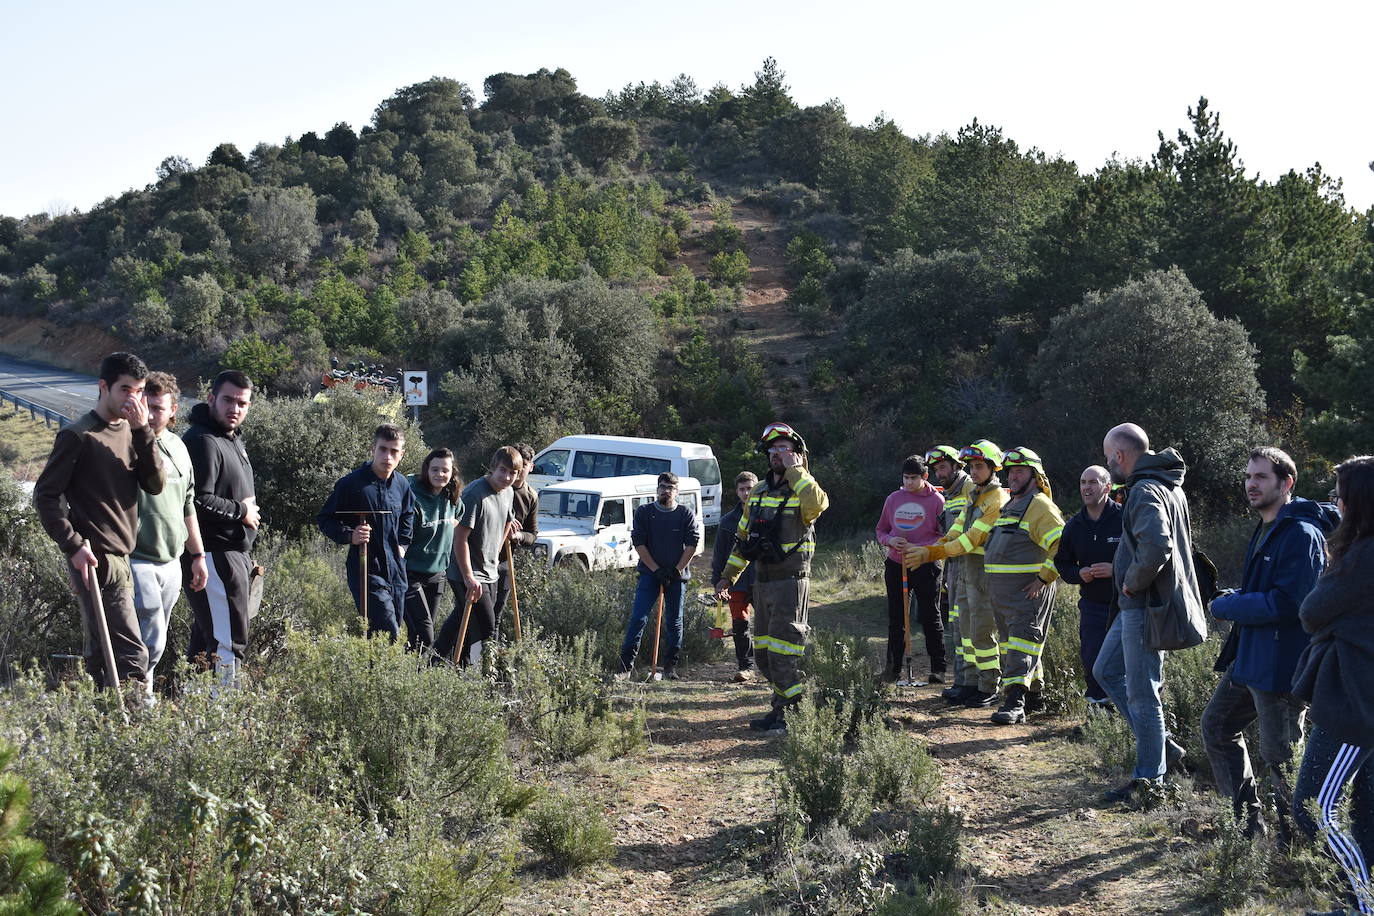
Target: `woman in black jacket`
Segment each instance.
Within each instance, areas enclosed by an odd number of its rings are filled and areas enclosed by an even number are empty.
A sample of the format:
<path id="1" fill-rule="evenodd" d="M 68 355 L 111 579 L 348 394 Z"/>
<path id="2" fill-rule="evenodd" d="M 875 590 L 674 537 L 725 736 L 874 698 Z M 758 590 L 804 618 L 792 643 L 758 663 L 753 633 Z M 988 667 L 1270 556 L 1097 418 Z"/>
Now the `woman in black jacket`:
<path id="1" fill-rule="evenodd" d="M 1293 694 L 1310 702 L 1309 721 L 1313 722 L 1293 796 L 1296 821 L 1312 837 L 1320 830 L 1350 880 L 1360 913 L 1374 913 L 1374 890 L 1370 886 L 1369 858 L 1374 855 L 1374 455 L 1349 459 L 1335 469 L 1337 501 L 1342 513 L 1341 524 L 1328 540 L 1329 565 L 1300 608 L 1300 619 L 1313 639 L 1300 660 L 1293 684 Z M 1347 792 L 1350 799 L 1350 824 L 1344 825 L 1336 815 Z M 1309 810 L 1314 799 L 1318 821 Z"/>

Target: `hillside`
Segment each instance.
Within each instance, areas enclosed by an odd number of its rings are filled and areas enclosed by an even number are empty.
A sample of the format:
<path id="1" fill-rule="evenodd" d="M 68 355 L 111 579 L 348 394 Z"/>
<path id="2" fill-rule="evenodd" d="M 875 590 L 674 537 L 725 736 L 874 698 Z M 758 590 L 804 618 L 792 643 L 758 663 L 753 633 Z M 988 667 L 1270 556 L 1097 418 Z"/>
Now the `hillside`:
<path id="1" fill-rule="evenodd" d="M 985 437 L 1034 445 L 1065 489 L 1096 454 L 1099 431 L 1128 415 L 1193 459 L 1202 503 L 1218 509 L 1230 503 L 1244 446 L 1259 437 L 1279 441 L 1300 457 L 1317 492 L 1329 461 L 1374 448 L 1366 390 L 1373 367 L 1374 231 L 1315 164 L 1267 181 L 1250 175 L 1203 98 L 1149 161 L 1078 164 L 1021 147 L 995 127 L 975 121 L 953 135 L 910 135 L 889 121 L 851 126 L 840 103 L 799 108 L 771 58 L 749 86 L 702 89 L 688 76 L 590 99 L 566 70 L 488 76 L 481 91 L 442 77 L 397 90 L 359 130 L 345 123 L 244 151 L 223 143 L 200 165 L 168 157 L 150 186 L 113 196 L 87 213 L 0 219 L 0 316 L 52 331 L 98 328 L 191 382 L 233 364 L 276 393 L 310 393 L 331 358 L 428 368 L 439 389 L 424 419 L 430 440 L 454 444 L 470 470 L 498 443 L 583 430 L 697 438 L 738 464 L 749 433 L 777 415 L 806 426 L 820 466 L 845 479 L 837 521 L 861 525 L 892 475 L 880 463 L 933 443 Z M 1081 320 L 1096 308 L 1121 322 Z"/>

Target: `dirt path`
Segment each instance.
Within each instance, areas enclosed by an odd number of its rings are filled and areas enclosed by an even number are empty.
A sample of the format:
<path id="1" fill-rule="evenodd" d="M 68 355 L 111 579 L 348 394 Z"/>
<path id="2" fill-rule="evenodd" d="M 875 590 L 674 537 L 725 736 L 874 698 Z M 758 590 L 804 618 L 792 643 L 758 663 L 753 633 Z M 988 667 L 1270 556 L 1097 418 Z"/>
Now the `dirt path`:
<path id="1" fill-rule="evenodd" d="M 740 850 L 757 845 L 773 808 L 768 776 L 776 767 L 777 745 L 751 734 L 744 723 L 765 708 L 767 694 L 761 686 L 729 684 L 732 665 L 721 663 L 691 669 L 681 683 L 656 685 L 648 694 L 652 745 L 642 757 L 628 763 L 614 762 L 581 784 L 602 798 L 616 834 L 617 854 L 610 865 L 571 881 L 528 875 L 511 913 L 626 914 L 653 913 L 742 914 L 756 910 L 763 885 L 747 871 Z M 1071 724 L 1055 720 L 1010 728 L 991 725 L 987 711 L 952 709 L 939 700 L 935 688 L 919 688 L 894 698 L 890 721 L 926 744 L 941 768 L 946 802 L 962 810 L 967 821 L 966 853 L 981 891 L 994 899 L 997 912 L 1058 914 L 1187 913 L 1193 910 L 1163 854 L 1175 843 L 1162 819 L 1099 806 L 1096 799 L 1104 785 L 1085 748 L 1069 739 Z"/>

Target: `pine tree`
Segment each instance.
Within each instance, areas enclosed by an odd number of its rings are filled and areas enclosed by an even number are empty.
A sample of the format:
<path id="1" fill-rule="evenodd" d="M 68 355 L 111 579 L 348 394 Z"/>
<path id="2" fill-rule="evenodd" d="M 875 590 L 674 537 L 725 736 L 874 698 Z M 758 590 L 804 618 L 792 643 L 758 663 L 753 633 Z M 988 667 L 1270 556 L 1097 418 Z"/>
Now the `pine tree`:
<path id="1" fill-rule="evenodd" d="M 14 747 L 0 744 L 0 916 L 76 916 L 78 909 L 67 897 L 66 878 L 57 867 L 47 860 L 42 843 L 23 835 L 28 823 L 29 790 L 24 780 L 15 774 L 5 772 L 15 755 Z"/>

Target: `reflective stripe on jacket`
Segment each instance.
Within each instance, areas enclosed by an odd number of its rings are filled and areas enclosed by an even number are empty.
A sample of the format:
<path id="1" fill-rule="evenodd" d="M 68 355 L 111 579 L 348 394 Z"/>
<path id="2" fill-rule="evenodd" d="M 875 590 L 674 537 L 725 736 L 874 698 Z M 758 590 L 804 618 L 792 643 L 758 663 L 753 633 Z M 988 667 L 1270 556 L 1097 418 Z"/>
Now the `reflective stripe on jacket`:
<path id="1" fill-rule="evenodd" d="M 1026 574 L 1038 576 L 1044 582 L 1052 582 L 1060 576 L 1053 562 L 1064 525 L 1062 515 L 1051 499 L 1039 490 L 1034 490 L 1004 506 L 985 546 L 985 569 L 988 574 Z"/>
<path id="2" fill-rule="evenodd" d="M 983 546 L 1007 500 L 1007 492 L 1001 485 L 1000 480 L 994 475 L 985 486 L 971 490 L 968 497 L 970 501 L 960 513 L 950 531 L 938 542 L 928 548 L 928 559 L 932 561 L 958 556 L 983 554 Z"/>

